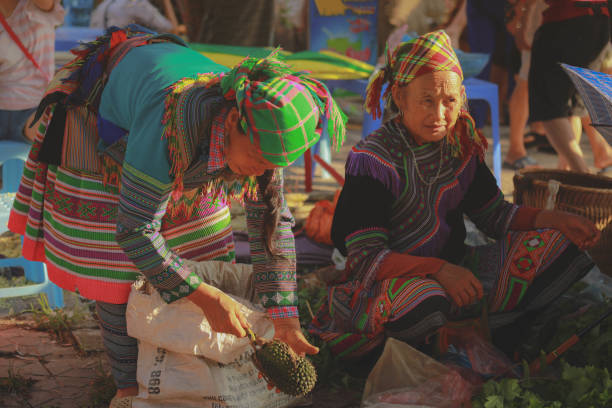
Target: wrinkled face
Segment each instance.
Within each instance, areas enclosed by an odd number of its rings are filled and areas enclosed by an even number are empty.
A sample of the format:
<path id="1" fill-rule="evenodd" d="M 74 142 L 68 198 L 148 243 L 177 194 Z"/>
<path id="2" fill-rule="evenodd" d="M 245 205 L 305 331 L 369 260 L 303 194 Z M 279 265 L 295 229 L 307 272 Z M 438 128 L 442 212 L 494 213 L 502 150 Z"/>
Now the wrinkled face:
<path id="1" fill-rule="evenodd" d="M 258 138 L 251 143 L 250 137 L 243 132 L 239 122 L 239 114 L 236 108 L 232 108 L 228 114 L 225 121 L 225 139 L 224 144 L 225 157 L 229 167 L 235 174 L 246 176 L 260 176 L 267 170 L 279 167 L 265 159 L 262 155 Z"/>
<path id="2" fill-rule="evenodd" d="M 405 86 L 397 86 L 392 89 L 392 96 L 394 101 L 401 113 L 400 120 L 419 144 L 439 141 L 449 134 L 456 122 L 464 99 L 465 92 L 459 75 L 451 71 L 440 71 L 421 75 Z"/>

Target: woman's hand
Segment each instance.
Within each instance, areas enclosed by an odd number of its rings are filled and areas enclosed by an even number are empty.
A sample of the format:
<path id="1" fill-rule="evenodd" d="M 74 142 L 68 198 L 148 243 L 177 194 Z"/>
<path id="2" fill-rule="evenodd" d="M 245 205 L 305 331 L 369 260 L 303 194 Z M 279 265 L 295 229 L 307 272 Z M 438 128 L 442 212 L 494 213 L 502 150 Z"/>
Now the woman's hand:
<path id="1" fill-rule="evenodd" d="M 274 338 L 282 341 L 288 344 L 294 352 L 303 357 L 306 354 L 317 354 L 319 350 L 318 348 L 310 344 L 304 336 L 302 332 L 298 317 L 294 318 L 287 318 L 273 319 L 272 321 L 275 329 Z"/>
<path id="2" fill-rule="evenodd" d="M 54 7 L 54 0 L 33 0 L 33 2 L 36 6 L 38 8 L 43 11 L 47 12 L 51 11 Z"/>
<path id="3" fill-rule="evenodd" d="M 188 34 L 187 33 L 187 28 L 184 24 L 181 24 L 174 26 L 171 31 L 172 33 L 179 36 Z"/>
<path id="4" fill-rule="evenodd" d="M 446 262 L 438 272 L 431 276 L 437 280 L 454 302 L 460 307 L 467 306 L 474 303 L 483 296 L 483 290 L 482 285 L 474 275 L 468 269 Z"/>
<path id="5" fill-rule="evenodd" d="M 220 290 L 210 285 L 202 283 L 197 290 L 190 294 L 187 298 L 201 308 L 211 327 L 216 332 L 232 334 L 238 337 L 244 337 L 246 334 L 246 329 L 250 327 L 240 308 L 240 304 Z"/>
<path id="6" fill-rule="evenodd" d="M 579 215 L 557 210 L 543 210 L 536 216 L 535 223 L 536 228 L 550 228 L 559 230 L 561 232 L 578 247 L 583 250 L 593 247 L 599 240 L 601 236 L 601 231 L 589 220 Z"/>

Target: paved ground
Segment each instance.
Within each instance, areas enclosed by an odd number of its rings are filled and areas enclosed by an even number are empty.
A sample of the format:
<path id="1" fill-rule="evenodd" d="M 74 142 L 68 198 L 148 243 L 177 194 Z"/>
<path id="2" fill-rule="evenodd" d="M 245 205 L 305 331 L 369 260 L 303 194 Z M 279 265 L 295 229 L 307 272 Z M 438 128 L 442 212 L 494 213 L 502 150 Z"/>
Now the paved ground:
<path id="1" fill-rule="evenodd" d="M 89 352 L 84 352 L 69 341 L 59 341 L 47 332 L 34 330 L 34 320 L 31 314 L 21 321 L 7 316 L 25 309 L 28 303 L 18 299 L 0 306 L 0 385 L 0 406 L 8 408 L 27 407 L 35 408 L 88 407 L 105 406 L 95 403 L 101 394 L 96 385 L 103 383 L 108 373 L 108 366 L 105 358 L 98 345 L 90 339 L 96 338 L 95 324 L 85 323 L 85 343 L 90 343 L 83 346 Z M 343 407 L 358 406 L 355 398 L 343 393 L 318 395 L 316 407 Z M 333 166 L 343 174 L 343 163 L 349 148 L 360 138 L 360 127 L 351 127 L 347 144 L 340 152 L 333 155 Z M 294 193 L 303 193 L 303 169 L 295 167 L 287 172 L 287 189 Z M 332 194 L 338 186 L 332 179 L 322 179 L 319 171 L 315 180 L 316 195 L 323 196 Z M 511 198 L 513 171 L 503 170 L 502 189 L 507 197 Z M 553 155 L 534 152 L 533 156 L 545 167 L 554 167 L 557 159 Z M 6 393 L 10 380 L 17 388 L 29 379 L 33 381 L 27 393 Z M 297 218 L 302 218 L 307 214 L 308 206 L 301 206 L 295 210 Z M 502 150 L 506 151 L 508 128 L 502 127 Z M 587 144 L 585 146 L 587 163 L 593 163 Z M 67 310 L 81 303 L 74 298 L 68 297 L 71 306 Z M 489 130 L 485 128 L 485 135 L 490 135 Z M 490 154 L 487 161 L 491 162 Z"/>
<path id="2" fill-rule="evenodd" d="M 87 355 L 77 351 L 72 344 L 55 340 L 48 332 L 34 330 L 31 320 L 22 321 L 6 319 L 0 321 L 0 377 L 12 382 L 15 388 L 24 387 L 26 392 L 0 393 L 0 406 L 7 408 L 39 407 L 58 408 L 92 407 L 92 401 L 97 397 L 91 393 L 95 388 L 95 383 L 105 377 L 108 370 L 106 359 L 101 352 L 92 352 Z M 33 382 L 29 388 L 24 383 L 29 380 Z"/>

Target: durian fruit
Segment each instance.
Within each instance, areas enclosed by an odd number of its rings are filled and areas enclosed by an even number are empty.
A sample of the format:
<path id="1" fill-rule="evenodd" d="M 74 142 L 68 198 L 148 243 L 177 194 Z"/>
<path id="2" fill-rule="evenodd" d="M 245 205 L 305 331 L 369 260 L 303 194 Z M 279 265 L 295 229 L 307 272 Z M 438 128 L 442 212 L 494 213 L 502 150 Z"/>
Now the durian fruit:
<path id="1" fill-rule="evenodd" d="M 249 329 L 249 335 L 252 344 L 255 350 L 253 357 L 254 363 L 268 382 L 273 384 L 281 391 L 289 395 L 296 396 L 302 396 L 309 393 L 315 386 L 317 379 L 317 374 L 315 368 L 309 360 L 299 356 L 285 343 L 276 339 L 271 341 L 256 337 L 253 332 Z"/>

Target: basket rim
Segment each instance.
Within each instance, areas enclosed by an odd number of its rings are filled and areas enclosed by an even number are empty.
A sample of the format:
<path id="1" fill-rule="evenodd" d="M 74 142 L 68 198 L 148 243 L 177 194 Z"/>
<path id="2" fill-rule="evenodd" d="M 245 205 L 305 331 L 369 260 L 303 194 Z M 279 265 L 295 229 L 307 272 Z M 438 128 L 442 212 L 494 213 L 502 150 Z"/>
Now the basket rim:
<path id="1" fill-rule="evenodd" d="M 553 169 L 544 169 L 531 168 L 527 169 L 520 169 L 515 175 L 515 179 L 528 178 L 532 183 L 540 185 L 547 185 L 548 181 L 537 179 L 529 176 L 534 174 L 543 173 L 566 175 L 585 177 L 594 180 L 606 182 L 610 183 L 610 188 L 592 187 L 587 187 L 578 185 L 568 184 L 561 182 L 560 188 L 571 189 L 577 191 L 592 192 L 598 192 L 604 194 L 612 194 L 612 178 L 606 176 L 588 173 L 582 173 L 569 170 Z"/>

